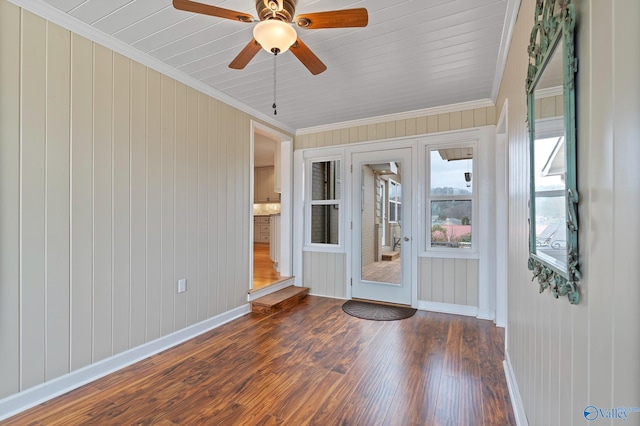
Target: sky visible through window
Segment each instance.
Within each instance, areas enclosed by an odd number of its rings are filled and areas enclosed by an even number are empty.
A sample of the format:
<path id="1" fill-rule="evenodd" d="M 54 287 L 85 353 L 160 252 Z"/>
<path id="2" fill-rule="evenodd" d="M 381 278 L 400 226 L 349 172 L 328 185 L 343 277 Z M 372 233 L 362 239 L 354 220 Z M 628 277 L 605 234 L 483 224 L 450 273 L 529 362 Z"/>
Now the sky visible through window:
<path id="1" fill-rule="evenodd" d="M 473 171 L 472 163 L 473 159 L 467 159 L 450 161 L 442 159 L 438 151 L 435 150 L 431 152 L 431 189 L 448 187 L 458 189 L 464 191 L 460 193 L 470 193 L 473 186 L 467 187 L 464 173 Z M 474 182 L 472 178 L 471 185 Z"/>

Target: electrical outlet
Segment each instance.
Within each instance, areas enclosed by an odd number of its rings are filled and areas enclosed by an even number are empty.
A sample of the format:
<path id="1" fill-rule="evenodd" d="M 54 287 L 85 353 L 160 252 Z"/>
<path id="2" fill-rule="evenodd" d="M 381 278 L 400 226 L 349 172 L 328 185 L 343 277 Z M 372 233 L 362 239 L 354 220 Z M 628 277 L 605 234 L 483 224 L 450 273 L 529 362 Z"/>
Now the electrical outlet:
<path id="1" fill-rule="evenodd" d="M 186 279 L 182 279 L 178 280 L 178 290 L 177 288 L 178 293 L 181 293 L 186 291 Z"/>

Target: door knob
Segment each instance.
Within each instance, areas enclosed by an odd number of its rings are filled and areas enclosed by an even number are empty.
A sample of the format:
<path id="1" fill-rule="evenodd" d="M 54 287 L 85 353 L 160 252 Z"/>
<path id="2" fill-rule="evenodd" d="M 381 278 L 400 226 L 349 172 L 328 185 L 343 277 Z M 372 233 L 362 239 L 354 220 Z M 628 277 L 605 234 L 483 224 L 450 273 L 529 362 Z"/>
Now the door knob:
<path id="1" fill-rule="evenodd" d="M 410 242 L 410 237 L 406 236 L 404 237 L 404 241 L 408 242 L 409 240 Z"/>

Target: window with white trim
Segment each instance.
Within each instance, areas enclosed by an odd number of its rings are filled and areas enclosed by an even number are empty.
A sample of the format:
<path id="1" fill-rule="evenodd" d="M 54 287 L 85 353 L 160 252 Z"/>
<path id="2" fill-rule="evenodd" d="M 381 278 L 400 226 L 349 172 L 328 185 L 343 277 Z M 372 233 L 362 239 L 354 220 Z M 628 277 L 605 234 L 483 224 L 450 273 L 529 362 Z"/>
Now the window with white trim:
<path id="1" fill-rule="evenodd" d="M 401 208 L 402 204 L 401 191 L 401 184 L 390 179 L 389 180 L 389 223 L 398 223 L 401 216 Z"/>
<path id="2" fill-rule="evenodd" d="M 472 249 L 474 245 L 473 236 L 473 229 L 475 214 L 473 175 L 473 164 L 474 150 L 473 146 L 464 146 L 446 147 L 430 147 L 427 152 L 429 166 L 427 192 L 427 207 L 426 211 L 427 227 L 426 250 Z"/>
<path id="3" fill-rule="evenodd" d="M 341 211 L 341 163 L 339 159 L 317 161 L 311 159 L 308 163 L 308 173 L 307 177 L 309 184 L 307 202 L 307 215 L 308 219 L 307 244 L 316 245 L 339 245 L 341 241 L 340 231 Z"/>

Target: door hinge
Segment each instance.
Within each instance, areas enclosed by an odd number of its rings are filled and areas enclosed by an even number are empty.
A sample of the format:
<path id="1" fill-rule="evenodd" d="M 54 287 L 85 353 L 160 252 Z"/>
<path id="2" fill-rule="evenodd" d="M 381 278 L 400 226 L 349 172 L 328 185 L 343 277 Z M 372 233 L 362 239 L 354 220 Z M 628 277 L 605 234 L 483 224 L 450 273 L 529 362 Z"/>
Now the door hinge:
<path id="1" fill-rule="evenodd" d="M 350 286 L 354 285 L 353 284 L 353 281 L 351 277 L 350 282 Z"/>
<path id="2" fill-rule="evenodd" d="M 353 229 L 353 222 L 350 222 L 350 229 Z"/>
<path id="3" fill-rule="evenodd" d="M 352 174 L 353 170 L 353 166 L 351 163 L 350 167 L 350 171 Z"/>

